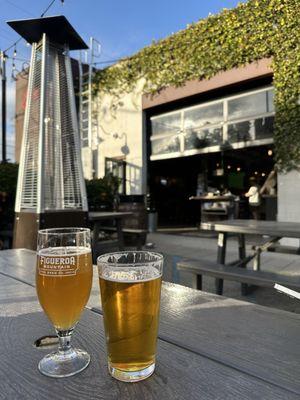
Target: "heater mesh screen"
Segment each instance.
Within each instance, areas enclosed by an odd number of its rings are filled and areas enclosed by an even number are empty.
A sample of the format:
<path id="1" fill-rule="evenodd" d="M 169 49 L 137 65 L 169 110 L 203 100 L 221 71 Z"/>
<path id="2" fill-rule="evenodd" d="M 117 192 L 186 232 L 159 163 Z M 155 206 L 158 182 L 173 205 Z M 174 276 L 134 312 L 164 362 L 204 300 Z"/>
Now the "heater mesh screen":
<path id="1" fill-rule="evenodd" d="M 21 201 L 21 208 L 35 209 L 37 205 L 37 188 L 38 166 L 39 134 L 40 112 L 40 100 L 41 78 L 41 68 L 42 60 L 41 45 L 35 52 L 33 58 L 33 63 L 31 67 L 33 68 L 33 78 L 30 86 L 27 91 L 27 107 L 28 117 L 25 121 L 25 134 L 26 140 L 24 144 L 25 148 L 24 166 Z"/>
<path id="2" fill-rule="evenodd" d="M 45 81 L 42 83 L 42 44 L 38 47 L 33 60 L 33 75 L 32 84 L 28 89 L 29 100 L 28 105 L 28 122 L 26 128 L 26 132 L 24 168 L 21 201 L 21 209 L 36 209 L 38 205 L 38 198 L 41 197 L 41 211 L 52 210 L 83 209 L 83 178 L 81 170 L 81 162 L 77 121 L 76 110 L 74 106 L 73 82 L 69 65 L 69 59 L 62 50 L 47 44 L 45 48 Z M 41 100 L 40 95 L 42 86 L 45 88 L 45 95 L 44 110 L 41 114 Z M 39 172 L 41 177 L 41 193 L 38 193 L 38 180 Z M 41 166 L 39 164 L 39 152 L 42 152 Z M 40 132 L 41 127 L 43 132 L 41 141 Z M 40 125 L 40 118 L 44 120 Z"/>

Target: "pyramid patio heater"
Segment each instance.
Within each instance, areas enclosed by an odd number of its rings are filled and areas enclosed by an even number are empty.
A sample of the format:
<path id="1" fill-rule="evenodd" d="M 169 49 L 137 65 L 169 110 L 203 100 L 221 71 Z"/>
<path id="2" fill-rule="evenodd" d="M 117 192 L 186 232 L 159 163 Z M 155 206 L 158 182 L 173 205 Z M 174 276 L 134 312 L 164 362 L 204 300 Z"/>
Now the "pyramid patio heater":
<path id="1" fill-rule="evenodd" d="M 64 16 L 55 16 L 36 19 L 9 21 L 8 24 L 28 42 L 32 44 L 32 53 L 31 57 L 22 143 L 15 208 L 14 247 L 36 248 L 37 229 L 44 228 L 71 226 L 87 226 L 87 201 L 81 161 L 80 140 L 78 126 L 70 58 L 68 54 L 69 50 L 87 49 L 86 45 Z"/>

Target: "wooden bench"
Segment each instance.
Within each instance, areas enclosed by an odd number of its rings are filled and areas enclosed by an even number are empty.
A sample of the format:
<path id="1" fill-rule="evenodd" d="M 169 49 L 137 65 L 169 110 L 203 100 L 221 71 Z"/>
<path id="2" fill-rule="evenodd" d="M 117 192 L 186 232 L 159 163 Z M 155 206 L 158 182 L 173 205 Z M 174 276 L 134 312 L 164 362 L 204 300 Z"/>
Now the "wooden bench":
<path id="1" fill-rule="evenodd" d="M 267 287 L 274 287 L 275 282 L 296 290 L 300 288 L 300 275 L 294 277 L 276 273 L 264 271 L 256 271 L 242 268 L 219 264 L 215 262 L 204 260 L 197 260 L 183 259 L 177 263 L 177 269 L 197 275 L 197 289 L 202 289 L 202 275 L 211 276 L 220 279 L 225 279 L 258 286 Z"/>
<path id="2" fill-rule="evenodd" d="M 141 250 L 143 245 L 144 245 L 145 239 L 146 234 L 147 236 L 147 230 L 145 229 L 139 229 L 127 228 L 123 227 L 122 230 L 123 234 L 126 234 L 134 237 L 135 241 L 134 239 L 135 244 L 134 247 L 136 247 L 137 250 Z M 100 230 L 111 232 L 116 232 L 116 228 L 114 227 L 104 226 L 100 228 L 102 229 Z"/>

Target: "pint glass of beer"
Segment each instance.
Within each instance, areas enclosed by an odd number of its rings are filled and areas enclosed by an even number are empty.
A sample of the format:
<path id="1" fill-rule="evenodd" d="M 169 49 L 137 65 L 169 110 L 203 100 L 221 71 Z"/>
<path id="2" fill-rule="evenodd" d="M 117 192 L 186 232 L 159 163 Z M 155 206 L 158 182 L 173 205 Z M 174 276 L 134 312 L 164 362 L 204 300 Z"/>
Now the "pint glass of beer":
<path id="1" fill-rule="evenodd" d="M 53 377 L 62 377 L 71 376 L 81 371 L 87 367 L 90 361 L 90 355 L 82 350 L 73 348 L 70 343 L 73 331 L 89 298 L 92 282 L 92 263 L 90 239 L 90 230 L 85 228 L 41 229 L 38 234 L 36 281 L 37 294 L 41 305 L 48 318 L 54 326 L 58 336 L 59 342 L 58 351 L 47 355 L 40 361 L 38 367 L 42 374 Z"/>
<path id="2" fill-rule="evenodd" d="M 153 373 L 155 368 L 155 359 L 159 317 L 161 282 L 163 263 L 163 256 L 157 253 L 142 251 L 130 251 L 105 254 L 97 258 L 99 272 L 100 288 L 108 355 L 108 368 L 111 375 L 117 379 L 128 382 L 134 382 L 145 379 Z"/>

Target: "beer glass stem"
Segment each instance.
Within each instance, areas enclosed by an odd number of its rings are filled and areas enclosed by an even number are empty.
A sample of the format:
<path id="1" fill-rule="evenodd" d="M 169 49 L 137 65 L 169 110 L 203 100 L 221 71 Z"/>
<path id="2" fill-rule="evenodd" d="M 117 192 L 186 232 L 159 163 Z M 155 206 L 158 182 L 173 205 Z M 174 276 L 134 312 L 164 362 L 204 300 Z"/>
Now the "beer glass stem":
<path id="1" fill-rule="evenodd" d="M 56 331 L 59 339 L 59 352 L 66 353 L 70 351 L 72 347 L 71 346 L 71 339 L 73 332 L 74 329 L 72 327 L 71 329 L 62 331 L 60 330 L 58 330 Z"/>

